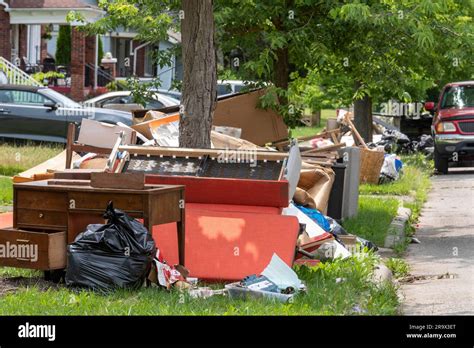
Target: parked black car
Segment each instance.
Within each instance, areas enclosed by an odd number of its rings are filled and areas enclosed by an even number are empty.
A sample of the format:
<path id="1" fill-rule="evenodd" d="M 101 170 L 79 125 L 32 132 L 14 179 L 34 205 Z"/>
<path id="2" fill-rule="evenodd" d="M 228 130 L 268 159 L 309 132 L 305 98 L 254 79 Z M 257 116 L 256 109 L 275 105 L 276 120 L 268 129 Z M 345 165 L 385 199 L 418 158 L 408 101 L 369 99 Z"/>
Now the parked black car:
<path id="1" fill-rule="evenodd" d="M 40 87 L 13 85 L 0 85 L 0 138 L 24 139 L 41 141 L 66 142 L 68 124 L 73 122 L 80 123 L 83 118 L 93 119 L 99 121 L 114 124 L 120 122 L 130 126 L 132 122 L 132 115 L 126 112 L 83 106 L 47 87 Z"/>

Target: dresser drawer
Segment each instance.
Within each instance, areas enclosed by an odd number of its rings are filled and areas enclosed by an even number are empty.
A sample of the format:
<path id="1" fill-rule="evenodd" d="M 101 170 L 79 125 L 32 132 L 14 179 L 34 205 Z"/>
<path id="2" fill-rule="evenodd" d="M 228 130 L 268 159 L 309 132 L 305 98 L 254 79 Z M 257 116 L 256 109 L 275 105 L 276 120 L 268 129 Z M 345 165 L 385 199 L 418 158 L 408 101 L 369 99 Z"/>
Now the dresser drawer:
<path id="1" fill-rule="evenodd" d="M 61 269 L 66 267 L 66 231 L 52 233 L 40 232 L 34 232 L 11 228 L 0 229 L 0 266 L 27 268 L 41 270 L 48 270 Z"/>
<path id="2" fill-rule="evenodd" d="M 17 227 L 22 228 L 49 228 L 63 230 L 67 229 L 67 220 L 68 222 L 67 212 L 62 212 L 45 210 L 41 209 L 16 209 L 16 219 Z"/>
<path id="3" fill-rule="evenodd" d="M 36 209 L 41 208 L 47 210 L 52 210 L 67 211 L 67 194 L 59 192 L 45 192 L 33 190 L 25 190 L 17 189 L 16 192 L 15 204 L 17 208 Z"/>
<path id="4" fill-rule="evenodd" d="M 141 195 L 139 196 L 131 194 L 121 194 L 115 193 L 111 194 L 103 193 L 93 193 L 69 192 L 69 207 L 71 210 L 78 209 L 88 209 L 105 211 L 108 203 L 111 199 L 115 208 L 126 211 L 143 211 L 143 200 Z"/>

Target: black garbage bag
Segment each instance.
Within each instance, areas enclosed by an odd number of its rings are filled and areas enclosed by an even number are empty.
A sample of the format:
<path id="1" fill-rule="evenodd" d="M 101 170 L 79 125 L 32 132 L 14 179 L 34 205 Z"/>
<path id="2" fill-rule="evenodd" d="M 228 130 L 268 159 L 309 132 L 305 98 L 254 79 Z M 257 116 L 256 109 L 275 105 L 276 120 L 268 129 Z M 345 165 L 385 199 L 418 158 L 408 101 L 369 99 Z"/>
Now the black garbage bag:
<path id="1" fill-rule="evenodd" d="M 386 129 L 383 133 L 381 139 L 376 143 L 368 143 L 367 145 L 372 148 L 383 146 L 385 152 L 388 153 L 399 152 L 406 147 L 410 142 L 410 140 L 405 134 L 393 129 Z"/>
<path id="2" fill-rule="evenodd" d="M 343 235 L 348 235 L 348 232 L 334 219 L 328 216 L 325 216 L 328 221 L 330 225 L 330 234 L 331 232 L 334 236 Z"/>
<path id="3" fill-rule="evenodd" d="M 419 141 L 417 145 L 417 149 L 418 151 L 422 151 L 428 148 L 434 147 L 434 140 L 431 135 L 424 134 L 420 136 Z"/>
<path id="4" fill-rule="evenodd" d="M 357 237 L 357 242 L 361 244 L 363 248 L 364 247 L 365 247 L 369 250 L 377 251 L 379 249 L 376 244 L 371 241 L 365 239 L 358 236 Z"/>
<path id="5" fill-rule="evenodd" d="M 103 217 L 108 220 L 108 224 L 94 224 L 88 225 L 87 230 L 78 235 L 73 243 L 69 244 L 67 249 L 68 259 L 68 264 L 66 272 L 66 285 L 74 287 L 88 288 L 99 291 L 107 292 L 117 289 L 136 289 L 141 287 L 151 267 L 152 260 L 156 253 L 156 247 L 151 235 L 148 231 L 140 222 L 118 209 L 114 209 L 110 201 Z"/>

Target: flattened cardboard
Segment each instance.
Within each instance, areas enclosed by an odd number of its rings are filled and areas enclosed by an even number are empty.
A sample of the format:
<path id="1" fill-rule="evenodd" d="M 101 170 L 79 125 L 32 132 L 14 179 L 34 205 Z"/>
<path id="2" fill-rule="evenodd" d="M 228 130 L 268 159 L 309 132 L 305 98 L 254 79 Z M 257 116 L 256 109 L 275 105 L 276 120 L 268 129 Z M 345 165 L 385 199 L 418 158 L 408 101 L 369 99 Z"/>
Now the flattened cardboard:
<path id="1" fill-rule="evenodd" d="M 259 98 L 265 94 L 265 90 L 259 90 L 248 93 L 241 94 L 227 98 L 218 101 L 214 115 L 213 126 L 225 126 L 238 128 L 242 129 L 241 138 L 249 141 L 257 145 L 262 146 L 267 143 L 284 139 L 288 137 L 288 129 L 281 116 L 271 109 L 261 109 L 257 108 Z"/>
<path id="2" fill-rule="evenodd" d="M 179 114 L 173 114 L 158 119 L 154 119 L 137 124 L 131 126 L 131 128 L 142 134 L 142 135 L 151 140 L 153 137 L 152 129 L 156 128 L 162 125 L 177 121 L 179 121 Z"/>

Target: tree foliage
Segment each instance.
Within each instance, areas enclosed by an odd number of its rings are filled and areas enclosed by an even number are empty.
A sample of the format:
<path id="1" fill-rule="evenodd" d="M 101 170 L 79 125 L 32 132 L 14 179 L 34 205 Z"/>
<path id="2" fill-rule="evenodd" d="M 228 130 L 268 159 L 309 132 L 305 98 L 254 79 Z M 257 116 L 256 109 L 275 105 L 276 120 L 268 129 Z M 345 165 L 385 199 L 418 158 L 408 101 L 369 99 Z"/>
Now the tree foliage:
<path id="1" fill-rule="evenodd" d="M 245 79 L 259 79 L 275 82 L 277 94 L 288 97 L 288 106 L 304 104 L 316 108 L 332 106 L 346 106 L 363 99 L 378 101 L 394 98 L 404 101 L 424 99 L 427 90 L 453 79 L 470 79 L 473 73 L 472 56 L 473 52 L 472 1 L 438 0 L 355 0 L 351 1 L 291 0 L 276 0 L 271 2 L 251 0 L 220 0 L 217 16 L 221 47 L 227 51 L 237 49 L 242 52 L 242 63 L 238 68 L 238 74 Z M 279 86 L 275 73 L 282 62 L 277 58 L 280 50 L 286 50 L 289 56 L 288 63 L 289 86 Z M 290 124 L 296 119 L 287 118 Z"/>
<path id="2" fill-rule="evenodd" d="M 214 0 L 217 45 L 227 59 L 232 72 L 223 75 L 268 84 L 269 93 L 261 99 L 262 106 L 276 108 L 290 126 L 296 125 L 303 107 L 319 108 L 348 106 L 354 103 L 376 103 L 394 98 L 404 102 L 425 99 L 428 91 L 439 88 L 448 81 L 473 79 L 474 75 L 472 57 L 474 52 L 473 23 L 474 2 L 469 0 L 220 0 Z M 105 33 L 121 27 L 135 29 L 140 40 L 156 43 L 166 38 L 168 29 L 179 31 L 181 0 L 102 0 L 98 3 L 109 15 L 86 28 L 95 33 Z M 154 58 L 162 66 L 169 64 L 171 52 L 162 51 Z M 369 132 L 370 115 L 356 115 L 357 124 L 365 124 Z"/>
<path id="3" fill-rule="evenodd" d="M 71 28 L 69 25 L 59 26 L 58 40 L 57 38 L 56 62 L 56 64 L 61 65 L 69 65 L 71 61 Z"/>

